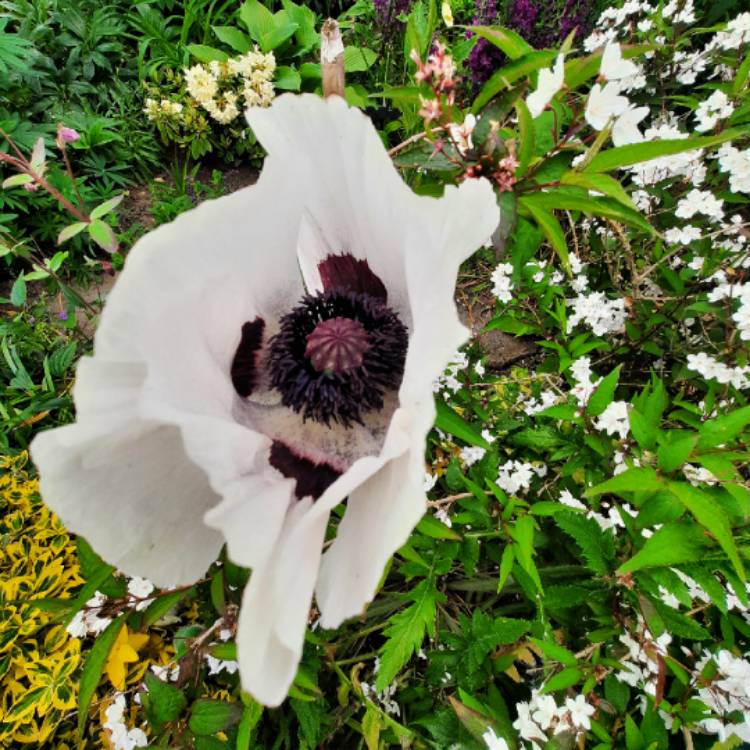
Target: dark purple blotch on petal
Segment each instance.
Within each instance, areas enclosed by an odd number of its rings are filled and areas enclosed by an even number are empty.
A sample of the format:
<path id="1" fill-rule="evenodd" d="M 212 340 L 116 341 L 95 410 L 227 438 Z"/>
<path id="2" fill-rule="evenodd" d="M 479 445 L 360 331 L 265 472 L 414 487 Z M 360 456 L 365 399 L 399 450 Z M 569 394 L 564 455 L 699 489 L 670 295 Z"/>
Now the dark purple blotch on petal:
<path id="1" fill-rule="evenodd" d="M 299 455 L 282 442 L 274 439 L 270 453 L 270 464 L 286 477 L 296 480 L 295 494 L 298 499 L 310 496 L 314 499 L 318 499 L 333 482 L 340 476 L 340 472 L 326 463 L 317 463 Z"/>
<path id="2" fill-rule="evenodd" d="M 258 316 L 254 321 L 243 323 L 240 343 L 235 353 L 230 370 L 232 382 L 237 393 L 244 398 L 250 395 L 258 383 L 258 357 L 262 344 L 265 321 Z"/>
<path id="3" fill-rule="evenodd" d="M 357 259 L 350 254 L 330 255 L 317 266 L 325 292 L 335 289 L 345 291 L 367 294 L 383 302 L 387 302 L 387 291 L 382 281 L 370 268 L 366 260 Z"/>

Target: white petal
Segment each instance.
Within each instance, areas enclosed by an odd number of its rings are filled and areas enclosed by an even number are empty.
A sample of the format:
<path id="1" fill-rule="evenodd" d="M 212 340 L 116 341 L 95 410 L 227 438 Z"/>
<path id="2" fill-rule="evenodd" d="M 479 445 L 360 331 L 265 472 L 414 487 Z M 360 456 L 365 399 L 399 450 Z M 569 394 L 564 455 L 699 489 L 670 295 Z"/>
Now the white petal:
<path id="1" fill-rule="evenodd" d="M 308 499 L 299 502 L 290 509 L 273 555 L 265 566 L 255 569 L 244 594 L 237 630 L 238 657 L 243 688 L 265 705 L 277 706 L 283 701 L 294 678 L 301 655 L 306 627 L 328 516 L 326 512 L 313 519 L 309 513 L 312 501 Z"/>
<path id="2" fill-rule="evenodd" d="M 332 628 L 348 617 L 358 614 L 373 596 L 387 560 L 404 543 L 426 508 L 426 497 L 423 487 L 425 438 L 435 418 L 432 384 L 456 349 L 468 339 L 470 333 L 459 321 L 453 298 L 459 264 L 475 250 L 497 225 L 497 211 L 494 194 L 485 182 L 467 181 L 458 188 L 447 188 L 443 201 L 434 203 L 435 216 L 418 231 L 404 227 L 410 252 L 407 256 L 406 275 L 414 322 L 402 384 L 399 392 L 400 408 L 395 414 L 380 458 L 387 461 L 373 473 L 367 458 L 356 464 L 330 488 L 313 509 L 329 500 L 328 493 L 336 493 L 339 484 L 359 472 L 359 486 L 350 493 L 346 512 L 334 542 L 324 557 L 316 592 L 323 625 Z M 429 275 L 423 272 L 428 267 L 432 270 Z"/>
<path id="3" fill-rule="evenodd" d="M 160 586 L 189 584 L 201 577 L 218 554 L 223 540 L 220 534 L 202 524 L 202 514 L 218 500 L 201 471 L 186 458 L 178 429 L 145 423 L 123 421 L 121 430 L 114 429 L 109 419 L 70 425 L 39 434 L 32 444 L 32 455 L 40 471 L 41 494 L 68 528 L 85 537 L 106 561 L 131 574 L 148 578 Z"/>
<path id="4" fill-rule="evenodd" d="M 288 162 L 294 162 L 299 170 L 299 182 L 288 189 L 299 190 L 305 197 L 308 217 L 300 239 L 300 264 L 309 288 L 321 288 L 317 265 L 329 254 L 347 253 L 367 261 L 370 268 L 387 287 L 389 305 L 400 313 L 405 324 L 410 325 L 408 297 L 404 277 L 404 226 L 410 222 L 420 224 L 422 220 L 421 208 L 424 200 L 415 195 L 402 180 L 392 163 L 371 121 L 360 111 L 336 97 L 325 100 L 313 95 L 282 95 L 269 109 L 253 108 L 247 111 L 247 119 L 261 142 L 270 154 L 263 171 L 288 170 Z"/>

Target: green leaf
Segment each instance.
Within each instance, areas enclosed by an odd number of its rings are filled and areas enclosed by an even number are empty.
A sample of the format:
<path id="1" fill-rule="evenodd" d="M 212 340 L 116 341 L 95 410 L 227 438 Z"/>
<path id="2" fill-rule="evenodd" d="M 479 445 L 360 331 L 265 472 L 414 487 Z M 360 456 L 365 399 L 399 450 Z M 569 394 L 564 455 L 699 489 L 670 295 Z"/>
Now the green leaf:
<path id="1" fill-rule="evenodd" d="M 55 377 L 59 377 L 66 372 L 74 360 L 77 348 L 77 341 L 71 341 L 56 350 L 49 356 L 49 367 L 51 375 Z M 78 542 L 81 538 L 80 536 L 76 541 Z"/>
<path id="2" fill-rule="evenodd" d="M 126 615 L 121 615 L 110 623 L 104 631 L 99 635 L 86 656 L 80 676 L 78 702 L 78 732 L 82 737 L 86 721 L 89 706 L 101 678 L 109 654 L 124 623 Z"/>
<path id="3" fill-rule="evenodd" d="M 569 688 L 578 683 L 583 678 L 583 674 L 581 670 L 575 667 L 568 667 L 545 682 L 540 692 L 544 694 Z"/>
<path id="4" fill-rule="evenodd" d="M 147 671 L 144 678 L 148 692 L 147 711 L 150 719 L 159 726 L 177 720 L 187 706 L 187 699 L 181 690 L 175 686 L 164 682 L 157 678 L 152 672 Z"/>
<path id="5" fill-rule="evenodd" d="M 111 254 L 118 249 L 118 242 L 115 234 L 112 228 L 101 219 L 94 219 L 87 227 L 90 238 L 103 249 Z"/>
<path id="6" fill-rule="evenodd" d="M 672 473 L 687 462 L 698 439 L 698 435 L 693 432 L 682 430 L 673 430 L 659 433 L 659 445 L 657 453 L 659 468 L 666 473 Z"/>
<path id="7" fill-rule="evenodd" d="M 477 114 L 498 94 L 503 90 L 511 88 L 513 83 L 521 78 L 531 74 L 543 67 L 548 66 L 555 58 L 557 53 L 553 51 L 532 51 L 495 72 L 484 85 L 472 104 L 472 113 Z"/>
<path id="8" fill-rule="evenodd" d="M 197 699 L 190 708 L 190 718 L 188 723 L 192 732 L 197 735 L 212 735 L 227 728 L 240 720 L 241 714 L 240 708 L 236 705 L 213 699 Z"/>
<path id="9" fill-rule="evenodd" d="M 462 539 L 461 535 L 451 529 L 432 515 L 428 513 L 424 515 L 417 525 L 416 530 L 420 533 L 431 538 L 440 539 L 447 539 L 457 541 Z"/>
<path id="10" fill-rule="evenodd" d="M 532 216 L 557 254 L 565 269 L 570 273 L 570 264 L 566 238 L 561 226 L 553 214 L 542 207 L 530 196 L 521 196 L 518 201 L 519 208 Z"/>
<path id="11" fill-rule="evenodd" d="M 344 51 L 344 64 L 346 73 L 362 72 L 368 70 L 377 58 L 377 54 L 371 49 L 364 47 L 347 46 Z"/>
<path id="12" fill-rule="evenodd" d="M 534 154 L 535 142 L 535 133 L 533 120 L 526 104 L 521 97 L 515 103 L 515 108 L 517 113 L 519 129 L 518 166 L 516 170 L 516 177 L 521 177 L 525 174 L 531 159 Z"/>
<path id="13" fill-rule="evenodd" d="M 730 442 L 750 423 L 750 406 L 746 406 L 728 414 L 711 419 L 702 424 L 699 430 L 698 448 L 705 450 Z"/>
<path id="14" fill-rule="evenodd" d="M 399 671 L 420 647 L 427 633 L 433 637 L 435 629 L 436 606 L 438 602 L 443 602 L 447 599 L 442 593 L 436 590 L 434 579 L 432 575 L 421 581 L 407 596 L 412 602 L 407 608 L 391 617 L 387 628 L 383 631 L 387 639 L 380 650 L 380 667 L 376 682 L 376 690 L 381 691 L 389 686 Z"/>
<path id="15" fill-rule="evenodd" d="M 298 27 L 296 23 L 284 23 L 286 24 L 276 26 L 261 37 L 259 43 L 261 50 L 265 53 L 275 50 L 291 37 L 297 31 Z"/>
<path id="16" fill-rule="evenodd" d="M 651 467 L 633 467 L 610 479 L 584 491 L 584 497 L 593 497 L 606 493 L 612 493 L 622 496 L 622 493 L 657 491 L 664 488 L 664 482 Z"/>
<path id="17" fill-rule="evenodd" d="M 629 225 L 642 230 L 650 234 L 656 234 L 655 230 L 647 220 L 638 212 L 624 206 L 618 201 L 607 198 L 592 198 L 572 193 L 565 189 L 550 189 L 543 192 L 538 192 L 523 198 L 528 203 L 530 199 L 537 207 L 548 210 L 563 210 L 580 211 L 590 215 L 603 216 Z"/>
<path id="18" fill-rule="evenodd" d="M 235 27 L 229 26 L 212 26 L 213 31 L 219 40 L 241 54 L 247 53 L 250 49 L 252 45 L 251 41 L 245 34 Z"/>
<path id="19" fill-rule="evenodd" d="M 625 713 L 630 697 L 630 690 L 627 684 L 620 681 L 612 674 L 605 676 L 604 685 L 605 699 L 615 708 L 618 713 Z"/>
<path id="20" fill-rule="evenodd" d="M 712 147 L 733 139 L 741 138 L 745 133 L 741 127 L 724 131 L 718 135 L 681 139 L 669 139 L 650 141 L 627 145 L 618 147 L 601 152 L 594 157 L 584 171 L 589 172 L 605 172 L 657 158 L 676 154 L 696 149 Z"/>
<path id="21" fill-rule="evenodd" d="M 97 206 L 91 211 L 90 216 L 91 219 L 98 219 L 112 211 L 115 208 L 121 203 L 124 197 L 124 193 L 123 193 L 108 200 Z"/>
<path id="22" fill-rule="evenodd" d="M 221 50 L 207 45 L 199 44 L 189 44 L 186 48 L 188 52 L 200 62 L 207 63 L 214 60 L 225 61 L 229 59 L 229 55 Z"/>
<path id="23" fill-rule="evenodd" d="M 2 184 L 2 188 L 4 189 L 21 186 L 32 183 L 34 178 L 30 175 L 25 173 L 19 173 L 11 176 L 5 179 Z"/>
<path id="24" fill-rule="evenodd" d="M 571 651 L 555 643 L 535 638 L 528 639 L 537 646 L 544 654 L 547 658 L 559 662 L 565 666 L 572 667 L 577 665 L 577 658 Z"/>
<path id="25" fill-rule="evenodd" d="M 273 15 L 259 0 L 245 0 L 239 11 L 240 20 L 247 29 L 251 37 L 257 42 L 274 28 L 275 22 Z"/>
<path id="26" fill-rule="evenodd" d="M 598 575 L 606 575 L 610 573 L 614 556 L 614 544 L 611 534 L 605 533 L 594 519 L 588 518 L 583 515 L 570 512 L 562 512 L 554 516 L 555 521 L 559 527 L 573 538 L 580 549 L 588 567 Z"/>
<path id="27" fill-rule="evenodd" d="M 593 417 L 600 416 L 614 400 L 614 396 L 618 383 L 619 375 L 622 365 L 619 365 L 616 369 L 612 370 L 607 376 L 603 378 L 590 398 L 586 407 L 586 413 Z"/>
<path id="28" fill-rule="evenodd" d="M 437 397 L 436 402 L 436 417 L 435 426 L 439 429 L 449 434 L 459 438 L 468 444 L 488 449 L 490 448 L 489 443 L 482 437 L 480 432 L 459 415 L 441 399 Z"/>
<path id="29" fill-rule="evenodd" d="M 299 91 L 301 87 L 301 75 L 295 68 L 288 66 L 280 66 L 276 68 L 274 84 L 275 88 L 283 90 L 295 91 Z"/>
<path id="30" fill-rule="evenodd" d="M 10 296 L 10 303 L 16 307 L 20 307 L 25 304 L 27 297 L 27 287 L 26 282 L 23 276 L 19 276 L 12 285 Z"/>
<path id="31" fill-rule="evenodd" d="M 706 539 L 702 530 L 693 523 L 670 523 L 664 525 L 648 538 L 643 546 L 633 557 L 618 568 L 617 573 L 619 575 L 645 568 L 666 567 L 682 563 L 700 561 L 705 556 Z"/>
<path id="32" fill-rule="evenodd" d="M 746 581 L 746 574 L 738 552 L 729 521 L 723 507 L 709 494 L 685 482 L 671 482 L 668 487 L 669 491 L 679 499 L 702 526 L 706 528 L 713 535 L 728 557 L 743 583 Z"/>
<path id="33" fill-rule="evenodd" d="M 263 706 L 248 696 L 244 706 L 242 716 L 238 726 L 236 748 L 236 750 L 250 750 L 253 733 L 261 718 L 264 710 Z"/>
<path id="34" fill-rule="evenodd" d="M 599 192 L 616 200 L 632 210 L 637 210 L 627 193 L 618 180 L 606 174 L 569 171 L 563 174 L 560 179 L 560 184 L 581 187 L 591 191 Z"/>
<path id="35" fill-rule="evenodd" d="M 181 599 L 188 595 L 190 591 L 176 591 L 171 593 L 159 596 L 143 611 L 143 622 L 144 626 L 149 626 L 157 622 L 162 618 L 179 603 Z"/>
<path id="36" fill-rule="evenodd" d="M 504 52 L 507 57 L 512 60 L 516 60 L 534 51 L 533 47 L 526 42 L 519 34 L 507 28 L 496 26 L 469 26 L 468 29 L 489 42 Z"/>

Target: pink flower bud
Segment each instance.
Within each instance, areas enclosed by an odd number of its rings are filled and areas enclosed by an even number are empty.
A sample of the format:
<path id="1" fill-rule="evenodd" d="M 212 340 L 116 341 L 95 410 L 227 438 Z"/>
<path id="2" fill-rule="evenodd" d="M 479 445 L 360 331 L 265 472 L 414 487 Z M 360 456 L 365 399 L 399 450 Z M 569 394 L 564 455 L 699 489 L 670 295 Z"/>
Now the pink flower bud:
<path id="1" fill-rule="evenodd" d="M 60 126 L 58 131 L 60 139 L 65 143 L 70 143 L 80 140 L 80 134 L 74 129 L 63 126 Z"/>

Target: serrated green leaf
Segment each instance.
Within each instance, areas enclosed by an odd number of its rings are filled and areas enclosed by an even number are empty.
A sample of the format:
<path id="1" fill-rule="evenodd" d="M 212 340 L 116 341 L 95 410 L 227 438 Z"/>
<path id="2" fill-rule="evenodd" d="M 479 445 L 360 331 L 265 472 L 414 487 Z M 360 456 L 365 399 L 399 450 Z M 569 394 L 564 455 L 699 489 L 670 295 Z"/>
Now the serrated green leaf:
<path id="1" fill-rule="evenodd" d="M 682 430 L 663 431 L 659 436 L 659 446 L 657 452 L 659 468 L 666 473 L 672 473 L 687 462 L 698 440 L 698 435 L 693 432 Z"/>
<path id="2" fill-rule="evenodd" d="M 706 541 L 705 536 L 701 529 L 692 523 L 672 523 L 664 525 L 648 538 L 642 548 L 629 560 L 618 568 L 617 574 L 621 575 L 645 568 L 660 567 L 666 567 L 687 562 L 696 562 L 701 560 L 705 554 Z"/>
<path id="3" fill-rule="evenodd" d="M 704 450 L 728 443 L 741 433 L 744 428 L 750 423 L 750 405 L 724 415 L 708 420 L 700 426 L 699 433 L 698 448 Z"/>
<path id="4" fill-rule="evenodd" d="M 148 690 L 148 701 L 147 712 L 150 719 L 158 725 L 162 725 L 166 723 L 176 721 L 181 715 L 187 706 L 187 699 L 181 690 L 175 686 L 162 681 L 149 671 L 144 676 L 145 683 Z"/>
<path id="5" fill-rule="evenodd" d="M 445 602 L 445 596 L 435 588 L 433 576 L 427 576 L 407 596 L 412 602 L 407 608 L 391 617 L 384 634 L 387 638 L 380 651 L 380 668 L 377 675 L 376 688 L 380 692 L 389 686 L 399 671 L 420 647 L 426 635 L 434 635 L 437 602 Z"/>
<path id="6" fill-rule="evenodd" d="M 561 529 L 572 537 L 580 549 L 588 567 L 597 574 L 602 576 L 610 573 L 614 559 L 614 543 L 611 535 L 604 532 L 595 520 L 573 512 L 563 512 L 555 515 L 554 520 Z"/>
<path id="7" fill-rule="evenodd" d="M 71 365 L 75 357 L 78 342 L 72 341 L 55 350 L 49 358 L 49 367 L 51 375 L 55 377 L 59 377 L 65 373 Z"/>
<path id="8" fill-rule="evenodd" d="M 711 495 L 685 482 L 671 482 L 668 486 L 669 491 L 673 494 L 682 502 L 701 525 L 711 532 L 730 560 L 737 574 L 744 583 L 746 579 L 746 574 L 738 552 L 729 521 L 723 508 L 714 499 Z"/>
<path id="9" fill-rule="evenodd" d="M 657 491 L 664 488 L 664 482 L 651 467 L 633 467 L 610 479 L 584 491 L 584 497 L 593 497 L 606 493 L 612 493 L 622 496 L 622 493 L 628 493 L 646 491 Z"/>
<path id="10" fill-rule="evenodd" d="M 190 716 L 188 724 L 192 732 L 197 735 L 213 735 L 240 721 L 241 711 L 237 705 L 218 700 L 208 699 L 198 699 L 190 706 Z"/>
<path id="11" fill-rule="evenodd" d="M 371 49 L 364 47 L 347 46 L 344 51 L 344 64 L 346 73 L 362 72 L 367 70 L 373 65 L 378 55 Z"/>

